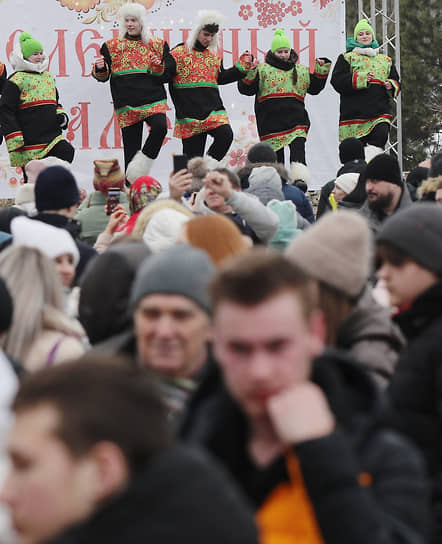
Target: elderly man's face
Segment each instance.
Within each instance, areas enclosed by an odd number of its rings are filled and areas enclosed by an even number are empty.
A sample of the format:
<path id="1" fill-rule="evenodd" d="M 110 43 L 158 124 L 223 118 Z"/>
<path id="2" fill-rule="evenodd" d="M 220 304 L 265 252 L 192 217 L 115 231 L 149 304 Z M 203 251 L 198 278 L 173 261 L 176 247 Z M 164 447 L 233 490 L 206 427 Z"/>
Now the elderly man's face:
<path id="1" fill-rule="evenodd" d="M 210 338 L 211 331 L 209 317 L 195 302 L 181 295 L 153 294 L 144 297 L 139 303 L 134 314 L 134 321 L 138 352 L 142 364 L 158 372 L 175 378 L 190 377 L 198 371 L 206 360 L 207 352 L 207 343 Z"/>

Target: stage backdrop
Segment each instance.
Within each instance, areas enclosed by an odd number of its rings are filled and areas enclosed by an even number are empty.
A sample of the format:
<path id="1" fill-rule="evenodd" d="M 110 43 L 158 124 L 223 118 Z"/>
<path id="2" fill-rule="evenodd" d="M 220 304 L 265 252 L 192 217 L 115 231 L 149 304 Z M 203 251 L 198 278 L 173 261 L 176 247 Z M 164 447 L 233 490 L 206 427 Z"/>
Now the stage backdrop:
<path id="1" fill-rule="evenodd" d="M 99 83 L 90 76 L 91 66 L 97 57 L 101 43 L 118 34 L 118 10 L 124 0 L 0 0 L 0 60 L 6 64 L 9 76 L 12 72 L 8 59 L 21 31 L 29 32 L 43 43 L 46 52 L 50 57 L 50 71 L 56 78 L 61 102 L 70 117 L 66 137 L 76 148 L 73 170 L 81 186 L 88 190 L 92 189 L 93 159 L 105 157 L 117 157 L 123 165 L 120 130 L 114 120 L 109 83 Z M 199 9 L 222 9 L 225 19 L 220 43 L 225 67 L 230 67 L 244 50 L 249 49 L 261 62 L 270 45 L 274 29 L 283 27 L 300 57 L 300 62 L 313 68 L 315 56 L 327 56 L 334 62 L 344 47 L 344 0 L 199 0 L 136 0 L 147 9 L 149 24 L 154 34 L 167 40 L 171 47 L 185 40 Z M 338 96 L 328 83 L 320 95 L 307 97 L 306 104 L 312 124 L 307 143 L 307 161 L 313 173 L 314 187 L 319 187 L 334 176 L 338 166 Z M 243 165 L 248 148 L 258 140 L 256 130 L 253 105 L 254 98 L 240 95 L 235 84 L 221 87 L 221 93 L 236 137 L 224 161 L 229 168 Z M 169 131 L 164 145 L 151 173 L 166 186 L 172 163 L 171 155 L 181 151 L 180 141 L 173 138 L 174 110 L 170 101 L 168 114 Z M 22 182 L 21 169 L 10 168 L 5 143 L 0 146 L 0 198 L 13 197 L 17 186 Z"/>

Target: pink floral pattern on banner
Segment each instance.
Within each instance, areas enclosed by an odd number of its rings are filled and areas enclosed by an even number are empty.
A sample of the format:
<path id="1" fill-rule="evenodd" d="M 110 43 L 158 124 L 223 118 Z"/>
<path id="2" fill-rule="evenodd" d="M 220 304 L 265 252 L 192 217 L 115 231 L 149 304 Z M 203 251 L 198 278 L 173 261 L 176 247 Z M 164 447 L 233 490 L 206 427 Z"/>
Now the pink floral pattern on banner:
<path id="1" fill-rule="evenodd" d="M 63 7 L 67 7 L 68 9 L 77 11 L 78 12 L 87 12 L 91 9 L 95 8 L 100 2 L 100 0 L 58 0 Z"/>
<path id="2" fill-rule="evenodd" d="M 240 167 L 244 165 L 246 160 L 246 156 L 243 150 L 244 149 L 235 149 L 237 150 L 233 150 L 230 154 L 231 159 L 229 162 L 230 166 L 235 167 Z"/>
<path id="3" fill-rule="evenodd" d="M 238 14 L 243 20 L 248 20 L 248 18 L 253 16 L 253 12 L 251 8 L 251 5 L 247 4 L 246 5 L 242 4 L 240 7 Z"/>
<path id="4" fill-rule="evenodd" d="M 289 3 L 291 4 L 286 8 L 285 12 L 290 15 L 295 16 L 301 14 L 302 14 L 302 1 L 293 0 Z"/>

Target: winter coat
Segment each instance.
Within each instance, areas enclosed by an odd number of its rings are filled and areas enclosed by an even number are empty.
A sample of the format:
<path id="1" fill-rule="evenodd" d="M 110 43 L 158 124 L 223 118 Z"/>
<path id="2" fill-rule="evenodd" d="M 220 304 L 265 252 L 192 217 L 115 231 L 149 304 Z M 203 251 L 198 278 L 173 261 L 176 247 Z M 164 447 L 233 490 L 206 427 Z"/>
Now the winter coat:
<path id="1" fill-rule="evenodd" d="M 32 372 L 50 366 L 81 357 L 85 351 L 85 347 L 81 339 L 85 337 L 85 332 L 81 326 L 76 320 L 69 318 L 63 313 L 54 309 L 43 309 L 43 329 L 31 344 L 23 361 L 25 369 Z"/>
<path id="2" fill-rule="evenodd" d="M 329 435 L 295 445 L 290 450 L 299 460 L 303 480 L 323 542 L 327 544 L 424 544 L 428 525 L 428 493 L 423 464 L 418 452 L 398 435 L 382 426 L 379 421 L 383 405 L 379 390 L 366 373 L 344 354 L 330 351 L 314 361 L 312 379 L 324 392 L 337 421 L 336 430 Z M 204 446 L 229 470 L 254 506 L 258 516 L 263 505 L 278 485 L 289 479 L 284 458 L 280 457 L 267 467 L 256 468 L 247 452 L 247 440 L 248 432 L 246 419 L 225 389 L 217 369 L 213 367 L 212 372 L 200 386 L 191 402 L 181 427 L 181 434 L 184 440 Z M 293 516 L 298 515 L 294 506 Z M 262 539 L 263 544 L 272 540 Z M 289 542 L 281 539 L 274 542 Z"/>
<path id="3" fill-rule="evenodd" d="M 6 141 L 11 166 L 23 166 L 32 159 L 40 159 L 46 156 L 56 144 L 63 140 L 62 130 L 68 126 L 68 118 L 59 102 L 59 97 L 54 78 L 47 70 L 49 61 L 48 59 L 37 65 L 23 59 L 21 51 L 15 50 L 11 57 L 11 62 L 16 70 L 5 82 L 0 100 L 0 121 L 1 129 Z"/>
<path id="4" fill-rule="evenodd" d="M 309 68 L 297 63 L 298 55 L 295 51 L 291 50 L 291 58 L 287 61 L 279 58 L 269 50 L 265 58 L 265 62 L 248 72 L 244 79 L 238 82 L 239 93 L 250 96 L 255 95 L 255 110 L 258 133 L 261 141 L 265 141 L 276 151 L 289 144 L 298 137 L 306 138 L 310 123 L 309 117 L 304 104 L 306 94 L 317 95 L 325 86 L 327 77 L 331 67 L 331 60 L 324 58 L 326 64 L 322 66 L 316 62 L 313 74 L 309 72 Z M 296 69 L 296 82 L 293 81 Z"/>
<path id="5" fill-rule="evenodd" d="M 381 211 L 375 211 L 370 209 L 367 199 L 359 210 L 359 212 L 362 216 L 366 218 L 373 233 L 376 234 L 379 230 L 383 222 L 388 216 Z M 413 202 L 405 185 L 404 185 L 400 199 L 394 213 L 400 210 L 405 209 L 413 204 Z"/>
<path id="6" fill-rule="evenodd" d="M 279 224 L 279 217 L 271 210 L 262 204 L 257 197 L 238 191 L 233 191 L 231 197 L 226 202 L 232 209 L 234 213 L 225 213 L 226 217 L 232 219 L 238 226 L 243 234 L 250 236 L 255 243 L 260 243 L 267 244 L 275 235 L 278 230 Z M 215 213 L 207 207 L 202 200 L 197 211 L 204 215 Z"/>
<path id="7" fill-rule="evenodd" d="M 99 71 L 94 64 L 92 75 L 98 82 L 107 82 L 110 78 L 110 85 L 116 116 L 121 128 L 135 124 L 157 113 L 167 113 L 167 99 L 164 84 L 167 80 L 174 64 L 169 52 L 168 44 L 159 38 L 152 38 L 147 44 L 140 39 L 132 39 L 126 37 L 112 39 L 103 44 L 100 51 L 105 61 L 105 67 Z M 160 66 L 151 64 L 150 57 L 153 53 L 163 60 Z"/>
<path id="8" fill-rule="evenodd" d="M 99 191 L 93 191 L 82 203 L 78 209 L 75 218 L 81 224 L 81 231 L 78 238 L 93 247 L 98 236 L 107 226 L 109 218 L 105 211 L 106 200 L 107 196 Z M 120 191 L 120 203 L 126 210 L 129 215 L 130 212 L 128 199 L 124 191 Z"/>
<path id="9" fill-rule="evenodd" d="M 333 190 L 335 185 L 335 180 L 331 180 L 322 186 L 317 210 L 316 219 L 319 219 L 326 211 L 331 211 L 331 207 L 329 201 L 329 197 Z M 367 164 L 364 160 L 356 159 L 346 162 L 338 171 L 336 177 L 346 173 L 357 173 L 362 174 L 365 170 Z M 360 208 L 363 204 L 366 198 L 366 194 L 362 199 L 358 198 L 357 202 L 351 202 L 357 205 L 354 207 Z M 352 201 L 351 195 L 347 195 L 342 201 L 348 202 Z"/>
<path id="10" fill-rule="evenodd" d="M 331 78 L 331 84 L 340 95 L 340 106 L 339 139 L 341 141 L 349 137 L 363 138 L 380 122 L 386 122 L 390 124 L 393 118 L 392 114 L 391 99 L 397 97 L 400 91 L 399 75 L 391 59 L 387 56 L 379 53 L 377 49 L 365 48 L 354 48 L 353 50 L 340 55 L 333 70 Z M 392 84 L 392 90 L 387 90 L 382 84 L 387 81 Z M 374 73 L 374 79 L 368 82 L 367 77 L 369 72 Z"/>
<path id="11" fill-rule="evenodd" d="M 271 166 L 275 168 L 281 177 L 282 189 L 285 199 L 293 201 L 299 214 L 310 223 L 313 223 L 315 220 L 312 207 L 310 201 L 302 190 L 292 185 L 288 182 L 289 178 L 289 174 L 282 164 L 278 163 L 249 163 L 236 171 L 241 181 L 241 187 L 243 190 L 249 188 L 249 183 L 248 179 L 251 172 L 256 166 Z"/>
<path id="12" fill-rule="evenodd" d="M 410 308 L 398 314 L 394 318 L 407 339 L 408 343 L 401 353 L 397 365 L 396 371 L 392 378 L 389 389 L 391 404 L 391 410 L 388 415 L 388 423 L 409 437 L 419 446 L 425 457 L 433 486 L 433 509 L 435 528 L 432 542 L 441 542 L 442 538 L 442 391 L 442 281 L 440 281 L 414 300 Z"/>
<path id="13" fill-rule="evenodd" d="M 60 214 L 40 212 L 37 215 L 32 217 L 32 219 L 38 220 L 58 228 L 63 228 L 69 232 L 73 238 L 76 245 L 79 251 L 80 259 L 76 269 L 75 281 L 77 283 L 89 261 L 97 255 L 97 252 L 87 244 L 77 239 L 81 231 L 81 227 L 79 223 Z"/>
<path id="14" fill-rule="evenodd" d="M 258 544 L 257 533 L 252 514 L 243 498 L 235 487 L 228 474 L 211 459 L 200 451 L 180 446 L 176 446 L 154 457 L 145 469 L 134 474 L 127 488 L 100 506 L 88 520 L 69 529 L 54 539 L 49 544 L 82 544 L 86 543 L 107 544 L 176 544 L 180 542 L 194 544 Z"/>
<path id="15" fill-rule="evenodd" d="M 395 369 L 400 350 L 404 347 L 405 341 L 398 327 L 392 322 L 389 309 L 383 307 L 375 301 L 370 291 L 367 290 L 350 313 L 339 326 L 337 333 L 336 347 L 349 351 L 357 363 L 362 365 L 371 375 L 379 385 L 383 387 L 387 385 Z"/>
<path id="16" fill-rule="evenodd" d="M 175 71 L 169 86 L 169 92 L 175 108 L 176 122 L 173 136 L 182 139 L 188 138 L 201 133 L 208 132 L 225 124 L 229 124 L 229 120 L 220 95 L 218 85 L 228 84 L 239 80 L 247 73 L 248 65 L 242 57 L 230 69 L 224 69 L 221 57 L 197 42 L 191 50 L 186 44 L 179 44 L 170 51 L 175 61 Z"/>
<path id="17" fill-rule="evenodd" d="M 128 242 L 114 245 L 101 255 L 97 256 L 87 268 L 81 280 L 81 287 L 79 303 L 79 318 L 86 331 L 91 344 L 95 345 L 131 328 L 132 321 L 128 305 L 130 291 L 137 269 L 151 253 L 145 244 L 141 242 Z"/>

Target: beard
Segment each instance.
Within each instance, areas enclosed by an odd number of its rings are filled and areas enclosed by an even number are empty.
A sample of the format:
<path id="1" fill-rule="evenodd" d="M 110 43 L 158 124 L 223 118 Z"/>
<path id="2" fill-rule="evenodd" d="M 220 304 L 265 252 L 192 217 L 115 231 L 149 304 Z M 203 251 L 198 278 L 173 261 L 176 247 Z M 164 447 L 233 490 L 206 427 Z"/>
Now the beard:
<path id="1" fill-rule="evenodd" d="M 386 195 L 379 195 L 376 200 L 372 200 L 368 199 L 368 206 L 372 211 L 377 212 L 382 212 L 386 209 L 390 207 L 393 201 L 393 193 L 389 193 Z"/>

